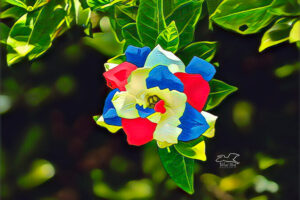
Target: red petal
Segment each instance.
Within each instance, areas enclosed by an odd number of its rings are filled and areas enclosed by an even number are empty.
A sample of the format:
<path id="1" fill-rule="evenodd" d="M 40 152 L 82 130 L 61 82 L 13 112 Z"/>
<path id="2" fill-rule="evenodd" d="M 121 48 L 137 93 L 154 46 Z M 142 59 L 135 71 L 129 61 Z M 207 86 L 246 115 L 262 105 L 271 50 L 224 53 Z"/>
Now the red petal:
<path id="1" fill-rule="evenodd" d="M 122 91 L 126 91 L 125 86 L 127 84 L 127 80 L 130 75 L 132 71 L 136 70 L 137 68 L 134 64 L 127 62 L 123 62 L 114 68 L 108 71 L 103 73 L 103 75 L 106 79 L 108 87 L 112 88 L 113 89 L 117 88 Z"/>
<path id="2" fill-rule="evenodd" d="M 157 112 L 159 112 L 163 114 L 166 112 L 165 106 L 164 108 L 165 102 L 162 100 L 158 101 L 155 105 L 154 110 Z"/>
<path id="3" fill-rule="evenodd" d="M 208 82 L 203 79 L 201 75 L 197 74 L 193 74 L 181 73 L 179 72 L 174 74 L 175 76 L 181 80 L 184 85 L 184 92 L 187 96 L 187 102 L 196 109 L 200 112 L 201 112 L 207 100 L 208 94 L 209 96 L 210 88 Z"/>
<path id="4" fill-rule="evenodd" d="M 157 124 L 155 123 L 153 123 L 146 118 L 127 119 L 123 118 L 122 119 L 122 125 L 123 129 L 127 136 L 127 140 L 129 144 L 139 146 L 145 144 L 149 142 L 153 139 L 153 134 L 156 128 Z"/>

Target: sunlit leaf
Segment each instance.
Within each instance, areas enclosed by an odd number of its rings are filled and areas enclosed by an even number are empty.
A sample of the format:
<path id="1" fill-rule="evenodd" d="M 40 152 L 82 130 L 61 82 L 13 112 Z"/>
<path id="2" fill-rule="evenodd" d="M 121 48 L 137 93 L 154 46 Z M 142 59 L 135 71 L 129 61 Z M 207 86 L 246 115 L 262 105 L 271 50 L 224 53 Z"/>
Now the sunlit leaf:
<path id="1" fill-rule="evenodd" d="M 194 159 L 205 161 L 206 160 L 205 147 L 204 137 L 202 135 L 200 138 L 187 142 L 185 142 L 179 141 L 177 145 L 176 143 L 174 146 L 177 151 L 184 156 L 189 158 Z"/>
<path id="2" fill-rule="evenodd" d="M 278 44 L 289 40 L 290 31 L 291 31 L 293 23 L 294 23 L 295 19 L 286 18 L 282 18 L 275 22 L 275 23 L 272 27 L 265 32 L 262 38 L 259 50 L 261 52 L 267 48 Z"/>
<path id="3" fill-rule="evenodd" d="M 0 23 L 0 43 L 6 44 L 6 41 L 8 37 L 9 31 L 10 30 L 8 26 L 1 22 Z"/>
<path id="4" fill-rule="evenodd" d="M 296 0 L 274 0 L 271 8 L 269 11 L 273 14 L 281 16 L 283 15 L 286 16 L 299 16 L 300 14 L 300 1 Z"/>
<path id="5" fill-rule="evenodd" d="M 19 19 L 20 17 L 26 13 L 26 10 L 20 7 L 14 7 L 16 6 L 12 7 L 11 7 L 5 10 L 0 13 L 0 19 L 11 18 L 15 19 Z"/>
<path id="6" fill-rule="evenodd" d="M 152 48 L 155 46 L 156 39 L 160 32 L 165 29 L 166 25 L 165 20 L 163 14 L 163 0 L 140 0 L 140 3 L 137 16 L 137 30 L 143 44 Z"/>
<path id="7" fill-rule="evenodd" d="M 127 48 L 128 45 L 132 45 L 138 47 L 142 47 L 144 46 L 140 39 L 138 34 L 137 31 L 136 24 L 134 23 L 130 23 L 126 25 L 122 28 L 122 34 L 126 42 L 124 48 Z"/>
<path id="8" fill-rule="evenodd" d="M 6 2 L 12 5 L 14 5 L 22 8 L 27 9 L 27 5 L 26 5 L 25 1 L 19 0 L 5 0 Z"/>
<path id="9" fill-rule="evenodd" d="M 120 64 L 124 62 L 125 60 L 126 62 L 126 56 L 123 54 L 119 54 L 121 55 L 118 55 L 112 58 L 107 61 L 109 63 Z"/>
<path id="10" fill-rule="evenodd" d="M 245 1 L 237 0 L 223 0 L 219 5 L 213 14 L 211 15 L 211 19 L 218 25 L 230 30 L 243 34 L 249 34 L 256 33 L 264 27 L 271 23 L 274 18 L 274 16 L 267 11 L 271 8 L 272 0 L 249 0 Z"/>
<path id="11" fill-rule="evenodd" d="M 29 189 L 37 186 L 40 185 L 53 177 L 55 173 L 55 169 L 54 167 L 49 161 L 45 160 L 35 160 L 32 164 L 31 168 L 28 173 L 20 177 L 17 182 L 19 186 L 23 189 Z"/>
<path id="12" fill-rule="evenodd" d="M 190 1 L 183 4 L 182 4 L 173 11 L 170 15 L 166 16 L 166 23 L 169 24 L 173 21 L 175 20 L 179 35 L 179 49 L 185 46 L 191 42 L 193 41 L 194 37 L 195 27 L 199 19 L 201 13 L 203 0 L 198 0 L 200 1 Z"/>
<path id="13" fill-rule="evenodd" d="M 120 42 L 124 39 L 123 36 L 122 31 L 123 27 L 129 24 L 130 23 L 135 23 L 137 13 L 137 9 L 134 7 L 116 6 L 110 10 L 110 17 L 109 19 L 114 33 L 119 42 Z"/>
<path id="14" fill-rule="evenodd" d="M 186 3 L 192 0 L 164 0 L 163 3 L 163 10 L 164 16 L 168 16 L 177 8 L 181 5 Z"/>
<path id="15" fill-rule="evenodd" d="M 185 64 L 187 65 L 194 56 L 200 57 L 201 58 L 209 62 L 212 60 L 216 52 L 217 44 L 216 42 L 204 41 L 200 42 L 196 42 L 189 45 L 179 52 L 178 55 Z"/>
<path id="16" fill-rule="evenodd" d="M 157 38 L 156 43 L 157 46 L 158 44 L 164 49 L 172 52 L 176 52 L 178 48 L 179 42 L 179 37 L 177 29 L 175 22 L 176 21 L 172 21 L 165 30 L 162 31 Z"/>
<path id="17" fill-rule="evenodd" d="M 205 109 L 205 110 L 209 110 L 215 107 L 221 103 L 227 96 L 237 90 L 237 88 L 233 86 L 227 84 L 221 81 L 216 79 L 212 79 L 209 83 L 210 87 L 210 92 Z"/>
<path id="18" fill-rule="evenodd" d="M 52 2 L 48 4 L 40 10 L 38 12 L 28 13 L 22 16 L 14 25 L 11 29 L 7 41 L 8 46 L 7 61 L 8 65 L 11 65 L 19 61 L 22 57 L 28 56 L 30 60 L 34 59 L 42 54 L 50 47 L 55 36 L 55 34 L 58 29 L 63 23 L 66 12 L 53 1 L 53 4 Z"/>
<path id="19" fill-rule="evenodd" d="M 158 152 L 160 156 L 162 164 L 169 175 L 176 184 L 185 191 L 190 194 L 194 193 L 194 187 L 193 189 L 194 179 L 193 175 L 194 167 L 194 160 L 183 156 L 179 153 L 177 151 L 174 146 L 170 146 L 169 148 L 158 148 Z"/>
<path id="20" fill-rule="evenodd" d="M 300 20 L 296 21 L 298 22 L 295 22 L 291 30 L 289 35 L 289 39 L 290 43 L 296 42 L 300 41 Z"/>
<path id="21" fill-rule="evenodd" d="M 33 10 L 34 10 L 43 6 L 49 2 L 51 1 L 49 0 L 36 0 L 35 5 L 34 3 Z"/>

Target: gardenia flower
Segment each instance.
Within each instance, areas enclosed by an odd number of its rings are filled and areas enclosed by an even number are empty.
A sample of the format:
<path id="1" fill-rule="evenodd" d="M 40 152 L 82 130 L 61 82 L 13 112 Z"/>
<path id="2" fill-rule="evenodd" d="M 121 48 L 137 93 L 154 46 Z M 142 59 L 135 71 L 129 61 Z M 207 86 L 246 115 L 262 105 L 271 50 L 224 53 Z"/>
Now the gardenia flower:
<path id="1" fill-rule="evenodd" d="M 96 118 L 97 124 L 107 128 L 110 132 L 114 133 L 122 128 L 126 134 L 128 143 L 137 146 L 145 144 L 152 140 L 156 140 L 159 147 L 164 148 L 182 141 L 186 142 L 197 138 L 203 134 L 208 137 L 212 137 L 214 133 L 214 125 L 216 117 L 206 112 L 202 111 L 208 97 L 210 90 L 208 82 L 212 79 L 216 71 L 214 67 L 209 63 L 195 56 L 186 67 L 182 61 L 171 52 L 164 50 L 158 45 L 152 50 L 148 47 L 139 48 L 129 45 L 125 52 L 126 58 L 126 62 L 119 64 L 105 63 L 107 70 L 103 75 L 106 79 L 108 85 L 112 90 L 107 97 L 104 107 L 102 116 Z"/>

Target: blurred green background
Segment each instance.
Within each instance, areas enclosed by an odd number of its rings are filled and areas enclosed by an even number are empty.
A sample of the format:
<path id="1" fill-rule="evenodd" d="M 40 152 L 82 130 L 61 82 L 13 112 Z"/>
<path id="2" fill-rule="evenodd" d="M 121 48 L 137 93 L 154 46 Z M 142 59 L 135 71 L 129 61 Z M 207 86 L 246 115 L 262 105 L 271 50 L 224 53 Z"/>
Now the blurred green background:
<path id="1" fill-rule="evenodd" d="M 260 41 L 260 35 L 243 36 L 217 28 L 211 33 L 207 28 L 207 20 L 202 20 L 197 27 L 196 41 L 203 40 L 219 41 L 219 45 L 215 61 L 220 63 L 215 77 L 238 87 L 238 91 L 229 97 L 218 107 L 210 112 L 219 116 L 216 126 L 216 136 L 208 141 L 206 146 L 207 162 L 197 162 L 195 178 L 195 194 L 191 196 L 176 187 L 175 183 L 169 179 L 160 162 L 154 142 L 142 147 L 128 146 L 124 132 L 110 134 L 107 130 L 96 125 L 91 116 L 101 113 L 105 98 L 109 91 L 102 76 L 104 64 L 108 58 L 121 52 L 122 45 L 115 42 L 109 27 L 102 33 L 95 34 L 95 39 L 86 38 L 80 28 L 73 28 L 55 41 L 50 50 L 36 61 L 19 63 L 10 69 L 5 62 L 6 49 L 1 46 L 1 89 L 0 104 L 2 136 L 1 155 L 1 200 L 39 200 L 142 199 L 163 199 L 234 200 L 267 200 L 298 199 L 299 155 L 298 137 L 299 127 L 299 56 L 296 46 L 287 44 L 271 48 L 263 53 L 257 51 Z M 233 152 L 240 154 L 236 168 L 222 169 L 215 160 L 218 155 Z M 105 18 L 102 22 L 102 28 L 108 25 Z"/>

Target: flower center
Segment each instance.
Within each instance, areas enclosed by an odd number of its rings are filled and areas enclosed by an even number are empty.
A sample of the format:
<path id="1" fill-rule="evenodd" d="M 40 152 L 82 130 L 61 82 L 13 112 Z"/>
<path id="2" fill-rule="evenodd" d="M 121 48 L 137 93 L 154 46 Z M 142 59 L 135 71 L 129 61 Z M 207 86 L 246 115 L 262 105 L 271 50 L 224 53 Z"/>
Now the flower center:
<path id="1" fill-rule="evenodd" d="M 148 102 L 148 107 L 150 108 L 154 108 L 156 103 L 161 100 L 160 99 L 158 96 L 154 95 L 153 96 L 149 96 L 147 100 Z"/>

